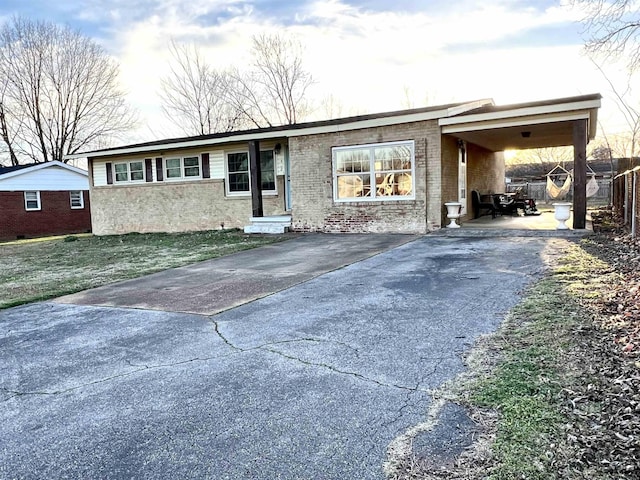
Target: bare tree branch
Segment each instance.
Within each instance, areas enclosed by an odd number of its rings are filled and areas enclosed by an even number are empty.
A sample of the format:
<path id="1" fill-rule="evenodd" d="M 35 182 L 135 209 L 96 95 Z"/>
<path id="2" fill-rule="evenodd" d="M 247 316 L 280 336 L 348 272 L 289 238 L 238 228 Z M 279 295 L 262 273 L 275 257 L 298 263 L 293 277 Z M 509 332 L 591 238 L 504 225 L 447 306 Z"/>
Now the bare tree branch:
<path id="1" fill-rule="evenodd" d="M 11 142 L 9 150 L 14 152 L 15 161 L 22 157 L 29 161 L 40 162 L 52 160 L 64 161 L 65 155 L 89 148 L 125 132 L 135 125 L 135 116 L 124 100 L 124 93 L 118 89 L 118 67 L 102 49 L 91 40 L 68 28 L 45 22 L 38 22 L 16 17 L 0 28 L 0 87 L 4 91 L 3 105 L 11 105 L 11 109 L 4 109 L 7 132 L 13 132 L 4 143 Z"/>
<path id="2" fill-rule="evenodd" d="M 595 56 L 600 56 L 605 59 L 614 58 L 626 58 L 627 65 L 630 71 L 636 70 L 640 65 L 640 4 L 635 0 L 569 0 L 568 4 L 583 12 L 583 22 L 588 37 L 585 45 L 587 52 Z"/>
<path id="3" fill-rule="evenodd" d="M 161 80 L 162 88 L 163 110 L 168 119 L 181 126 L 186 135 L 199 135 L 236 130 L 241 126 L 241 119 L 239 114 L 226 100 L 230 86 L 233 80 L 227 72 L 217 70 L 208 65 L 197 47 L 179 45 L 172 41 L 169 48 L 173 59 L 170 74 Z"/>
<path id="4" fill-rule="evenodd" d="M 174 41 L 170 46 L 173 62 L 170 75 L 162 81 L 163 108 L 165 113 L 175 124 L 180 125 L 187 134 L 204 134 L 234 130 L 250 127 L 262 128 L 282 124 L 292 124 L 302 120 L 309 110 L 306 92 L 313 82 L 312 76 L 302 67 L 302 47 L 298 42 L 276 35 L 261 35 L 253 38 L 252 52 L 253 62 L 248 68 L 242 69 L 236 66 L 226 70 L 219 70 L 206 63 L 197 47 L 178 46 Z"/>

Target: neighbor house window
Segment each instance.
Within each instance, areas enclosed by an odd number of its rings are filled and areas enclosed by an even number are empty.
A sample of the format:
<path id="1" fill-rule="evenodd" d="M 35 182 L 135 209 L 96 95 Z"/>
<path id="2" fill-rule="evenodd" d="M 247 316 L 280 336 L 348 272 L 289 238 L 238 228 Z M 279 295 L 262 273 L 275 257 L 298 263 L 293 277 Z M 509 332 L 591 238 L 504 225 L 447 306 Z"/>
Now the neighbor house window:
<path id="1" fill-rule="evenodd" d="M 34 211 L 41 210 L 40 191 L 24 191 L 25 205 L 25 209 L 28 211 Z"/>
<path id="2" fill-rule="evenodd" d="M 84 207 L 83 192 L 81 191 L 71 191 L 70 194 L 70 204 L 72 209 L 83 209 Z"/>
<path id="3" fill-rule="evenodd" d="M 191 157 L 171 158 L 165 159 L 165 171 L 166 179 L 171 180 L 171 179 L 196 178 L 200 178 L 200 158 L 197 156 L 189 156 Z"/>
<path id="4" fill-rule="evenodd" d="M 144 181 L 144 161 L 130 161 L 132 162 L 114 163 L 115 175 L 115 183 L 132 182 L 137 182 Z"/>
<path id="5" fill-rule="evenodd" d="M 413 141 L 398 142 L 333 148 L 332 152 L 334 172 L 334 200 L 339 201 L 381 201 L 410 199 L 414 198 L 415 157 Z"/>
<path id="6" fill-rule="evenodd" d="M 250 185 L 249 156 L 248 152 L 235 152 L 227 154 L 227 193 L 232 194 L 245 194 L 251 192 Z M 260 151 L 261 185 L 262 193 L 269 193 L 273 194 L 277 193 L 276 184 L 275 163 L 273 150 Z"/>

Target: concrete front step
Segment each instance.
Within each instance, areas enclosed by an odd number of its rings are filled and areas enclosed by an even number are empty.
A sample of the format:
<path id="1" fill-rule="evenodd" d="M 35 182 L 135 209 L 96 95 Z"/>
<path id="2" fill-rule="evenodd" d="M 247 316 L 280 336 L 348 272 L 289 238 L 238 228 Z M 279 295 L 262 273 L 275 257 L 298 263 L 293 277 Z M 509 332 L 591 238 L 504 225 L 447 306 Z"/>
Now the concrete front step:
<path id="1" fill-rule="evenodd" d="M 283 215 L 279 216 L 255 217 L 250 218 L 251 224 L 244 227 L 244 233 L 278 234 L 284 233 L 288 231 L 291 224 L 291 217 L 287 215 Z"/>

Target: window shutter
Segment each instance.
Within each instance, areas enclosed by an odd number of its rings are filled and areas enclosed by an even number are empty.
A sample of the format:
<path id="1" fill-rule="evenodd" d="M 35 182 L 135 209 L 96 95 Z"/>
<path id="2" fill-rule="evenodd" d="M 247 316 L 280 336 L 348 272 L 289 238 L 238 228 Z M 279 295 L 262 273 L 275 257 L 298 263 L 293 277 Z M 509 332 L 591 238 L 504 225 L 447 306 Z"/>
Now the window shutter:
<path id="1" fill-rule="evenodd" d="M 163 166 L 162 157 L 161 159 L 160 157 L 155 159 L 156 161 L 156 173 L 157 181 L 163 181 Z"/>
<path id="2" fill-rule="evenodd" d="M 210 178 L 210 170 L 209 153 L 202 153 L 201 155 L 202 171 L 202 177 L 205 178 Z"/>
<path id="3" fill-rule="evenodd" d="M 145 158 L 145 172 L 146 182 L 152 182 L 153 180 L 153 169 L 152 160 L 151 158 L 147 158 L 146 160 Z"/>
<path id="4" fill-rule="evenodd" d="M 112 163 L 108 162 L 110 163 L 106 163 L 106 168 L 107 184 L 111 185 L 112 183 L 113 185 L 113 180 Z"/>

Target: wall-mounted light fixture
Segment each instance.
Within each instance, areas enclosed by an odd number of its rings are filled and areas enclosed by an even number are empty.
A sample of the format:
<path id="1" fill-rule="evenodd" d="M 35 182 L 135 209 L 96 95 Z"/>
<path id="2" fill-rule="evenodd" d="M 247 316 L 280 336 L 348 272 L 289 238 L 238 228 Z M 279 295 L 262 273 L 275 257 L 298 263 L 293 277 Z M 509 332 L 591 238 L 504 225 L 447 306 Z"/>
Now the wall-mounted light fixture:
<path id="1" fill-rule="evenodd" d="M 280 143 L 278 143 L 274 146 L 274 150 L 275 154 L 279 154 L 281 152 L 282 146 Z"/>
<path id="2" fill-rule="evenodd" d="M 529 138 L 531 136 L 531 132 L 529 131 L 522 131 L 521 134 L 522 137 L 525 138 Z"/>

